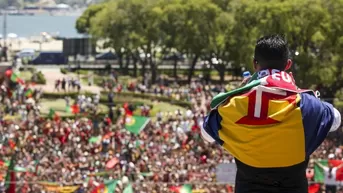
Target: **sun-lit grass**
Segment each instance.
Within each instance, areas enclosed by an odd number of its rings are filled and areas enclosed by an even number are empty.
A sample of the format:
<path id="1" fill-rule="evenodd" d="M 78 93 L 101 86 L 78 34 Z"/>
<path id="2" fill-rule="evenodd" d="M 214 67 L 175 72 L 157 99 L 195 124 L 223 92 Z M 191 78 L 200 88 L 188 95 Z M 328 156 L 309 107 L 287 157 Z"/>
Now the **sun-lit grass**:
<path id="1" fill-rule="evenodd" d="M 20 78 L 26 81 L 30 80 L 32 76 L 32 72 L 28 71 L 21 71 L 19 75 Z"/>
<path id="2" fill-rule="evenodd" d="M 55 100 L 49 99 L 43 99 L 41 102 L 41 112 L 43 115 L 47 115 L 49 113 L 50 109 L 52 109 L 60 115 L 63 116 L 67 116 L 72 115 L 72 113 L 66 112 L 66 103 L 64 99 L 59 99 Z M 108 112 L 108 107 L 102 104 L 100 104 L 100 106 L 101 112 L 105 112 L 104 113 Z M 73 104 L 74 100 L 72 100 L 71 99 L 70 104 Z"/>
<path id="3" fill-rule="evenodd" d="M 179 109 L 184 113 L 186 109 L 182 107 L 164 102 L 155 102 L 150 100 L 135 98 L 130 98 L 130 100 L 127 100 L 128 102 L 133 101 L 148 105 L 153 107 L 150 111 L 150 115 L 154 120 L 156 115 L 159 112 L 174 112 Z M 54 109 L 60 116 L 70 116 L 73 114 L 71 113 L 67 113 L 66 110 L 66 103 L 64 99 L 59 99 L 55 100 L 49 99 L 42 99 L 41 102 L 41 112 L 44 116 L 48 114 L 50 109 Z M 106 113 L 108 112 L 108 108 L 105 104 L 100 104 L 100 106 L 101 112 Z M 140 115 L 142 109 L 138 108 L 137 108 L 134 113 L 136 115 Z M 71 104 L 75 101 L 71 99 L 70 104 Z M 129 98 L 124 98 L 127 99 Z"/>

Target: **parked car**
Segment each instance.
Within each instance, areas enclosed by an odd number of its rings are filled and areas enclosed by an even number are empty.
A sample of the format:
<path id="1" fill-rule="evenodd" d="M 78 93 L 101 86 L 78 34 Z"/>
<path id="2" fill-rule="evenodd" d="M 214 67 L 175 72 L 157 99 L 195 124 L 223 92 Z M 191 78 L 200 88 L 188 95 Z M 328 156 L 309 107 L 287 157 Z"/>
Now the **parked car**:
<path id="1" fill-rule="evenodd" d="M 33 64 L 37 64 L 35 65 L 44 64 L 68 64 L 68 57 L 67 57 L 62 53 L 64 52 L 55 52 L 49 51 L 51 52 L 40 52 L 40 54 L 35 58 L 31 61 L 28 63 Z"/>
<path id="2" fill-rule="evenodd" d="M 35 50 L 33 49 L 22 49 L 22 50 L 16 53 L 16 57 L 19 58 L 30 58 L 32 59 L 35 55 Z"/>

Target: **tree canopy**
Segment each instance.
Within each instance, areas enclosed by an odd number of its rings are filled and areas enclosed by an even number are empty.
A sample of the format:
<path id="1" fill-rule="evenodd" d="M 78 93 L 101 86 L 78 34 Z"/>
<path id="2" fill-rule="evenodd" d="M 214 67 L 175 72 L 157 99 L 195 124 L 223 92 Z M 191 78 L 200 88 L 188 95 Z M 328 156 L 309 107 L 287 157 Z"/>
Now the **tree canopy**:
<path id="1" fill-rule="evenodd" d="M 98 5 L 90 6 L 77 21 L 76 28 L 81 33 L 88 33 L 94 37 L 106 40 L 105 46 L 114 48 L 119 57 L 133 59 L 144 67 L 149 66 L 153 75 L 152 79 L 156 79 L 156 68 L 161 58 L 169 54 L 182 53 L 189 58 L 191 69 L 189 75 L 189 80 L 192 76 L 192 69 L 199 60 L 206 61 L 209 66 L 218 71 L 223 82 L 225 75 L 225 70 L 229 67 L 244 67 L 248 69 L 252 69 L 252 59 L 255 43 L 258 38 L 264 35 L 277 33 L 285 35 L 289 43 L 291 51 L 291 57 L 294 61 L 293 72 L 299 85 L 303 87 L 316 86 L 323 90 L 324 97 L 334 97 L 343 86 L 343 74 L 342 70 L 343 56 L 343 0 L 209 0 L 112 0 Z M 125 65 L 121 60 L 121 64 L 125 70 Z"/>

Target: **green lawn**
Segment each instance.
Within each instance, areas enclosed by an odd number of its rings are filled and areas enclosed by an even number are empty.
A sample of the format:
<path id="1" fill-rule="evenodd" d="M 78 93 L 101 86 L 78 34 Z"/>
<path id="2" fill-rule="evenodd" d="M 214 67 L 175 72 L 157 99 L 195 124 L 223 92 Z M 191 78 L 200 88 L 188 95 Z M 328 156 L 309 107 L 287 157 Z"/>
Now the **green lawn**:
<path id="1" fill-rule="evenodd" d="M 48 115 L 50 109 L 52 109 L 56 112 L 61 116 L 67 116 L 74 115 L 71 113 L 67 113 L 66 110 L 66 104 L 64 99 L 59 99 L 55 100 L 49 99 L 42 99 L 41 102 L 41 113 L 44 115 Z M 108 107 L 104 105 L 100 104 L 100 106 L 101 112 L 105 112 L 104 113 L 108 112 Z M 71 99 L 70 104 L 73 104 L 74 100 L 72 100 Z"/>
<path id="2" fill-rule="evenodd" d="M 32 72 L 28 71 L 21 71 L 19 75 L 20 78 L 26 81 L 27 81 L 31 80 L 32 74 Z"/>
<path id="3" fill-rule="evenodd" d="M 125 98 L 128 102 L 133 101 L 136 103 L 151 105 L 153 106 L 152 111 L 151 109 L 150 114 L 154 121 L 156 115 L 159 111 L 164 112 L 174 112 L 179 109 L 183 112 L 187 111 L 186 110 L 185 108 L 167 103 L 165 102 L 154 102 L 150 100 L 135 98 Z M 66 109 L 66 104 L 64 99 L 59 99 L 55 100 L 51 99 L 42 99 L 41 102 L 41 113 L 44 115 L 48 115 L 50 109 L 54 109 L 60 116 L 70 116 L 73 114 L 71 113 L 67 113 L 65 107 Z M 106 113 L 108 112 L 108 108 L 105 104 L 100 104 L 100 106 L 101 112 Z M 135 112 L 133 113 L 136 115 L 140 115 L 140 108 L 137 108 Z M 71 100 L 71 105 L 73 102 L 73 100 Z"/>

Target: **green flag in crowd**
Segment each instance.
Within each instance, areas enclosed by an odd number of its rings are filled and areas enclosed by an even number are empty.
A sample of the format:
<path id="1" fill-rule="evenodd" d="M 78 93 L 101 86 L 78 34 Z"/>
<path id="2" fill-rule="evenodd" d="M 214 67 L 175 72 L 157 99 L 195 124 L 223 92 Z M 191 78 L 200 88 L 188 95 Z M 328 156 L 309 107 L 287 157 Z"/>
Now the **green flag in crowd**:
<path id="1" fill-rule="evenodd" d="M 110 180 L 112 181 L 105 182 L 105 188 L 107 191 L 107 193 L 115 193 L 115 191 L 117 184 L 118 180 Z"/>
<path id="2" fill-rule="evenodd" d="M 176 186 L 170 187 L 170 189 L 171 191 L 175 193 L 192 193 L 192 186 L 189 184 L 185 184 L 182 186 L 174 187 Z"/>
<path id="3" fill-rule="evenodd" d="M 101 136 L 94 136 L 90 138 L 89 138 L 88 142 L 91 143 L 96 143 L 100 141 L 101 140 Z"/>
<path id="4" fill-rule="evenodd" d="M 50 119 L 54 119 L 53 118 L 55 114 L 55 111 L 52 109 L 50 109 L 49 112 L 48 116 Z"/>
<path id="5" fill-rule="evenodd" d="M 30 88 L 25 92 L 25 96 L 28 97 L 32 97 L 33 92 L 31 88 Z"/>
<path id="6" fill-rule="evenodd" d="M 19 76 L 15 73 L 13 72 L 10 78 L 12 80 L 10 81 L 17 82 L 19 78 Z"/>
<path id="7" fill-rule="evenodd" d="M 331 160 L 321 160 L 315 163 L 314 172 L 315 176 L 314 177 L 315 182 L 322 183 L 324 182 L 325 176 L 325 172 L 323 167 L 328 167 L 329 164 L 333 166 L 333 167 L 337 167 L 336 175 L 332 177 L 338 182 L 343 181 L 343 166 L 342 168 L 343 161 L 341 160 L 335 160 L 329 159 Z"/>
<path id="8" fill-rule="evenodd" d="M 123 191 L 123 193 L 133 193 L 133 191 L 132 184 L 128 184 L 128 185 Z"/>
<path id="9" fill-rule="evenodd" d="M 126 119 L 126 123 L 125 125 L 126 129 L 132 133 L 137 134 L 139 134 L 141 130 L 143 130 L 149 122 L 151 120 L 147 117 L 139 116 L 127 116 Z"/>
<path id="10" fill-rule="evenodd" d="M 70 105 L 67 105 L 65 110 L 67 113 L 71 113 L 71 109 Z"/>

